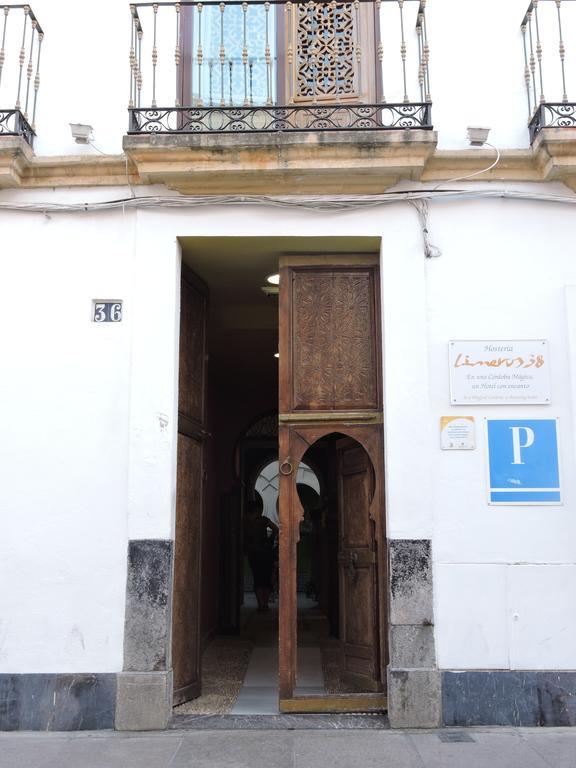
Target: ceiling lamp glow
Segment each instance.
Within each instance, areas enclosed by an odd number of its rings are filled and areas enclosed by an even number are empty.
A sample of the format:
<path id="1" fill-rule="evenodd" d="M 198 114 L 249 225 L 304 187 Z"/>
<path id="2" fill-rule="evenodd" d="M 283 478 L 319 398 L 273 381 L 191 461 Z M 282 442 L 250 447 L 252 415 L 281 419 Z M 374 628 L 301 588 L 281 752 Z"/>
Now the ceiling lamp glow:
<path id="1" fill-rule="evenodd" d="M 280 275 L 278 274 L 271 274 L 266 278 L 268 283 L 272 284 L 273 285 L 279 285 L 280 279 Z"/>
<path id="2" fill-rule="evenodd" d="M 276 358 L 279 358 L 279 352 L 278 352 L 274 354 L 275 359 Z"/>

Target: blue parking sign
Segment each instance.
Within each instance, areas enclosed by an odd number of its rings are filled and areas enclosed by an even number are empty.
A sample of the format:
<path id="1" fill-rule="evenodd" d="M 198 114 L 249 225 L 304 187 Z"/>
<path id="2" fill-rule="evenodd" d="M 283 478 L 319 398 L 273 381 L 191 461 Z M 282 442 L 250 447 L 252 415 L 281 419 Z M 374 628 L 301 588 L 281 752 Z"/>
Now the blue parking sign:
<path id="1" fill-rule="evenodd" d="M 557 429 L 557 419 L 521 419 L 517 420 L 487 419 L 487 432 L 489 475 L 489 504 L 560 504 L 561 500 Z"/>

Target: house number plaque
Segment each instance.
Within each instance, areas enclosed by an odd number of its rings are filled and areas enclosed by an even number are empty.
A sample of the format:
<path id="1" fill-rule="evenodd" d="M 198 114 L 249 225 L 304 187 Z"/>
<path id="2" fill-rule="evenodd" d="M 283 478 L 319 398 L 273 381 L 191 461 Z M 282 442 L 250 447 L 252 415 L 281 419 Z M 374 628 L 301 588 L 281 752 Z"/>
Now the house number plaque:
<path id="1" fill-rule="evenodd" d="M 102 300 L 93 300 L 93 322 L 100 323 L 110 322 L 115 323 L 122 321 L 122 314 L 123 306 L 122 301 Z"/>

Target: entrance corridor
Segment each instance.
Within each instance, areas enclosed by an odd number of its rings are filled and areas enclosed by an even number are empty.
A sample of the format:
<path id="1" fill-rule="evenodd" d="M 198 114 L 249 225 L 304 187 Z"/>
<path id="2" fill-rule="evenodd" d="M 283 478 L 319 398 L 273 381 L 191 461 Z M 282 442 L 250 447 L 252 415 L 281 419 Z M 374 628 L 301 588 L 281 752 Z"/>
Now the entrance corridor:
<path id="1" fill-rule="evenodd" d="M 258 612 L 256 598 L 252 593 L 246 593 L 241 611 L 242 628 L 239 636 L 216 635 L 205 649 L 202 659 L 203 690 L 201 697 L 174 708 L 174 715 L 198 714 L 267 715 L 278 715 L 278 601 L 271 602 L 269 612 Z M 329 633 L 328 620 L 313 601 L 302 593 L 298 595 L 298 660 L 297 695 L 338 693 L 348 691 L 339 674 L 339 643 Z"/>

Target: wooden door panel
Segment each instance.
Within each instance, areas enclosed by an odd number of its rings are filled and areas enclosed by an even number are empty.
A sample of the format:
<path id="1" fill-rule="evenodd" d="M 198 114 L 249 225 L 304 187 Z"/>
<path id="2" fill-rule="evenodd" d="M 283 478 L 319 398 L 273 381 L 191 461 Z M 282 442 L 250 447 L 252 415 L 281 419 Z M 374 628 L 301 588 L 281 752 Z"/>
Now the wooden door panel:
<path id="1" fill-rule="evenodd" d="M 380 402 L 379 394 L 376 271 L 374 267 L 364 266 L 346 269 L 339 269 L 292 267 L 286 270 L 289 296 L 284 303 L 290 315 L 287 341 L 291 355 L 282 363 L 287 379 L 281 390 L 281 412 L 377 410 Z"/>
<path id="2" fill-rule="evenodd" d="M 375 533 L 370 513 L 370 504 L 374 489 L 370 460 L 367 453 L 358 445 L 349 440 L 341 440 L 338 445 L 338 496 L 340 543 L 339 551 L 340 615 L 341 677 L 362 691 L 381 690 L 378 612 L 378 592 Z"/>
<path id="3" fill-rule="evenodd" d="M 188 418 L 202 424 L 204 420 L 205 410 L 205 339 L 206 297 L 202 291 L 187 280 L 182 280 L 181 287 L 180 348 L 179 385 L 179 413 Z"/>
<path id="4" fill-rule="evenodd" d="M 179 433 L 178 446 L 175 560 L 174 567 L 172 656 L 173 660 L 174 703 L 177 704 L 199 695 L 200 691 L 200 650 L 199 645 L 200 593 L 200 557 L 202 492 L 202 445 L 193 438 Z"/>
<path id="5" fill-rule="evenodd" d="M 177 477 L 173 593 L 172 638 L 172 653 L 174 704 L 179 704 L 201 694 L 201 642 L 200 633 L 201 603 L 202 525 L 204 498 L 204 443 L 207 432 L 205 422 L 205 373 L 206 313 L 207 301 L 205 288 L 195 276 L 184 267 L 181 285 L 180 357 L 179 376 L 179 429 L 177 451 Z"/>

